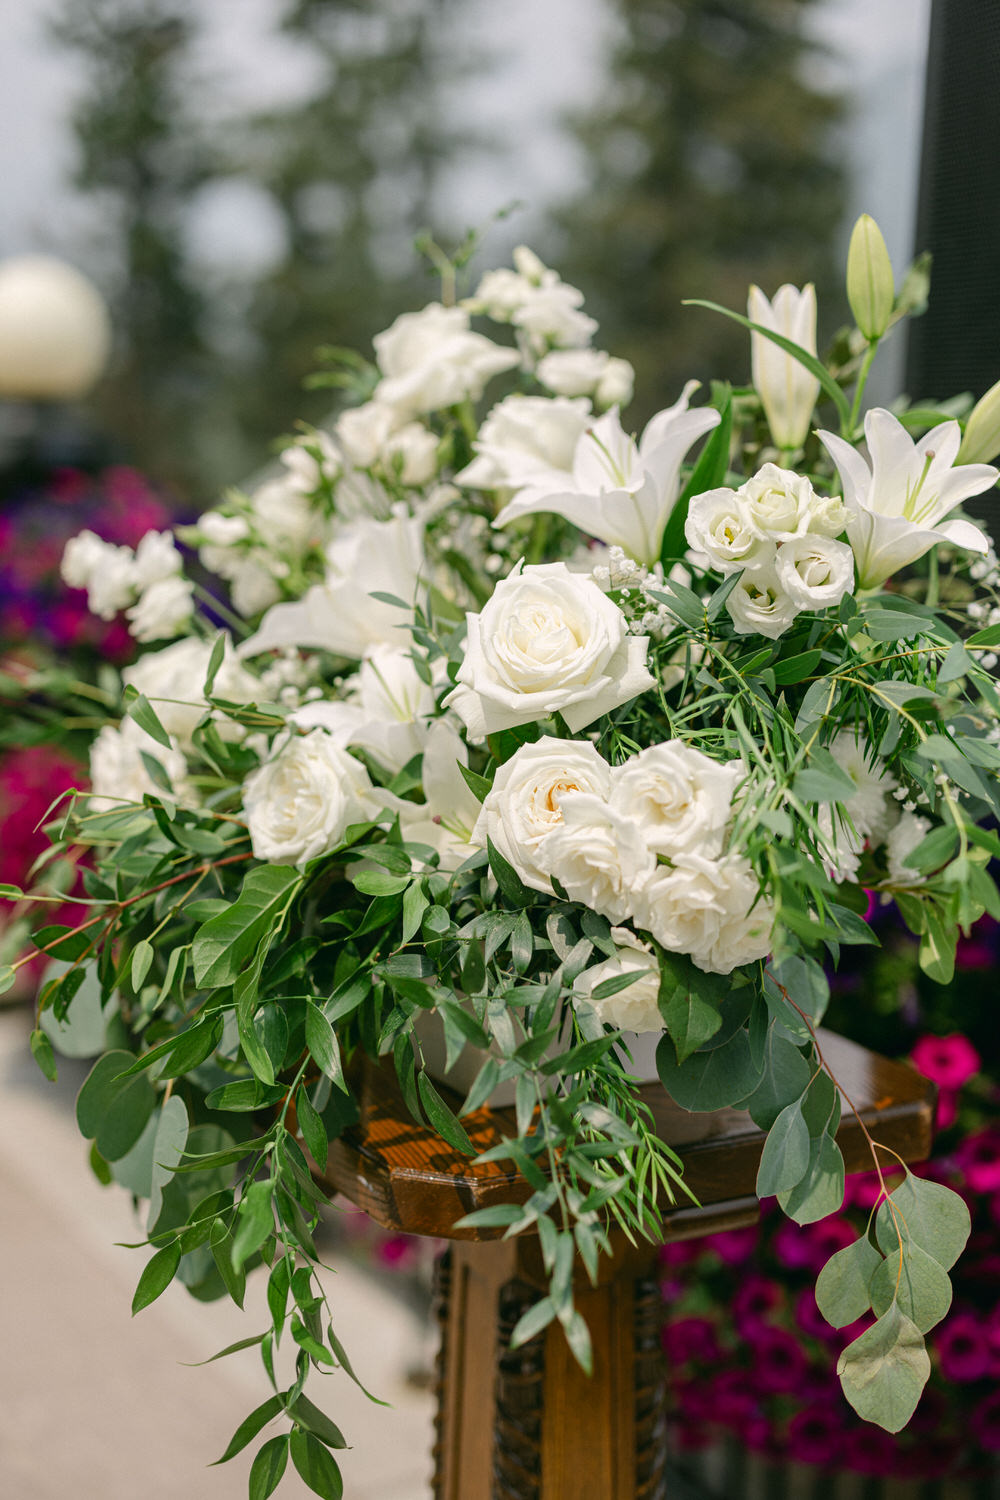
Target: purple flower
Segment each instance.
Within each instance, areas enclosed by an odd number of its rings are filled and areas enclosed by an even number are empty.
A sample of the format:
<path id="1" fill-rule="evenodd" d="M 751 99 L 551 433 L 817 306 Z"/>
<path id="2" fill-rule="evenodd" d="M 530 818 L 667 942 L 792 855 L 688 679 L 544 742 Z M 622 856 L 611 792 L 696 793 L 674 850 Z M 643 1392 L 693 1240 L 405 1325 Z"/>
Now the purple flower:
<path id="1" fill-rule="evenodd" d="M 942 1374 L 947 1380 L 959 1383 L 966 1383 L 984 1378 L 990 1373 L 993 1357 L 988 1330 L 973 1313 L 959 1313 L 952 1316 L 936 1333 L 934 1341 Z"/>
<path id="2" fill-rule="evenodd" d="M 701 1317 L 684 1317 L 665 1324 L 662 1331 L 662 1345 L 669 1365 L 681 1365 L 694 1361 L 711 1364 L 717 1361 L 721 1354 L 714 1325 L 709 1319 Z"/>
<path id="3" fill-rule="evenodd" d="M 734 1321 L 739 1331 L 745 1335 L 762 1323 L 781 1301 L 781 1292 L 777 1284 L 765 1277 L 757 1275 L 749 1275 L 742 1282 L 734 1296 L 732 1305 Z"/>
<path id="4" fill-rule="evenodd" d="M 954 1033 L 943 1037 L 928 1035 L 920 1037 L 911 1053 L 911 1061 L 916 1070 L 945 1090 L 957 1090 L 981 1069 L 981 1057 L 966 1036 Z"/>
<path id="5" fill-rule="evenodd" d="M 790 1393 L 798 1389 L 807 1371 L 806 1356 L 794 1336 L 782 1330 L 761 1324 L 747 1334 L 753 1362 L 753 1377 L 759 1390 L 770 1393 Z"/>
<path id="6" fill-rule="evenodd" d="M 1000 1452 L 1000 1392 L 996 1392 L 986 1398 L 975 1407 L 969 1420 L 969 1429 L 980 1446 L 990 1452 Z"/>
<path id="7" fill-rule="evenodd" d="M 813 1464 L 826 1464 L 838 1455 L 843 1437 L 843 1425 L 826 1404 L 813 1404 L 798 1413 L 791 1421 L 788 1428 L 788 1456 L 794 1461 Z"/>

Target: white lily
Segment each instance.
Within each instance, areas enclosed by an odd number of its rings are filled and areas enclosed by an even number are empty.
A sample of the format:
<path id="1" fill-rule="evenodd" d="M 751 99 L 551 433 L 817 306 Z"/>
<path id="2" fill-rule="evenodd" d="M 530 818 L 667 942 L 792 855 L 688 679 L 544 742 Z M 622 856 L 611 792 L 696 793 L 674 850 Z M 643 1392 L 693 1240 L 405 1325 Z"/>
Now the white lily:
<path id="1" fill-rule="evenodd" d="M 649 565 L 658 561 L 664 530 L 680 490 L 680 465 L 694 441 L 717 425 L 721 415 L 713 408 L 688 409 L 688 401 L 699 382 L 689 381 L 677 403 L 652 417 L 638 443 L 622 429 L 617 406 L 612 408 L 588 428 L 578 440 L 565 489 L 529 484 L 500 511 L 493 525 L 500 527 L 529 514 L 554 513 L 562 516 L 588 535 L 610 545 L 617 545 L 638 562 Z"/>
<path id="2" fill-rule="evenodd" d="M 787 450 L 800 448 L 805 441 L 821 384 L 800 362 L 762 334 L 751 332 L 752 383 L 761 399 L 775 446 Z M 811 283 L 801 289 L 786 283 L 778 289 L 771 302 L 757 286 L 750 286 L 748 297 L 748 319 L 786 337 L 815 357 L 817 308 L 815 289 Z"/>
<path id="3" fill-rule="evenodd" d="M 839 469 L 849 516 L 846 529 L 857 563 L 859 588 L 874 588 L 941 542 L 966 550 L 986 553 L 990 544 L 986 535 L 968 519 L 944 519 L 957 505 L 994 484 L 1000 471 L 988 464 L 954 465 L 962 436 L 958 421 L 943 422 L 915 442 L 891 413 L 876 407 L 865 416 L 865 436 L 872 468 L 852 445 L 834 434 L 820 430 L 818 435 Z"/>

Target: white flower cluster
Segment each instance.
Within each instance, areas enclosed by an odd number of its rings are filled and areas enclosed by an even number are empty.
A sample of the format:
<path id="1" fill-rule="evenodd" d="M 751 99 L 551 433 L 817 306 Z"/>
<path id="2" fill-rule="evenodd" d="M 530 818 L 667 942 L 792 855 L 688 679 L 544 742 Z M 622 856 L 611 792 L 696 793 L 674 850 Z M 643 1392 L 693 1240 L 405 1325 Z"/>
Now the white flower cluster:
<path id="1" fill-rule="evenodd" d="M 718 488 L 692 498 L 684 532 L 690 548 L 706 557 L 710 566 L 727 576 L 740 571 L 742 576 L 727 598 L 727 608 L 739 633 L 779 638 L 803 610 L 822 610 L 838 604 L 854 585 L 854 557 L 851 547 L 836 539 L 844 530 L 849 516 L 841 500 L 817 495 L 807 477 L 769 463 L 738 489 Z"/>
<path id="2" fill-rule="evenodd" d="M 82 530 L 66 544 L 61 564 L 61 577 L 70 587 L 87 589 L 89 610 L 106 621 L 125 609 L 131 633 L 141 644 L 182 634 L 189 626 L 192 613 L 193 584 L 181 576 L 182 559 L 169 532 L 146 532 L 136 549 L 107 543 L 90 530 Z"/>
<path id="3" fill-rule="evenodd" d="M 726 973 L 769 952 L 773 915 L 748 860 L 724 849 L 735 793 L 746 772 L 741 761 L 718 763 L 677 739 L 652 746 L 617 768 L 610 767 L 590 742 L 543 738 L 524 746 L 499 768 L 472 835 L 484 847 L 489 839 L 530 888 L 551 893 L 554 880 L 574 899 L 618 924 L 630 919 L 668 950 L 687 954 L 706 972 Z"/>

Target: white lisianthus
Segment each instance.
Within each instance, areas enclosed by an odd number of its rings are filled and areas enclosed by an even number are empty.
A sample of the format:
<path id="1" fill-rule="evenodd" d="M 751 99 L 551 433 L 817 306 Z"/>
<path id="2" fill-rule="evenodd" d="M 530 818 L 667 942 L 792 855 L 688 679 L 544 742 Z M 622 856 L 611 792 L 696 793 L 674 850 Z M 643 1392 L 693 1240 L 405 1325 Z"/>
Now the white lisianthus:
<path id="1" fill-rule="evenodd" d="M 1000 473 L 994 466 L 983 464 L 954 466 L 962 438 L 958 421 L 943 422 L 915 442 L 891 412 L 875 407 L 865 418 L 865 434 L 871 468 L 852 445 L 826 430 L 818 434 L 839 469 L 848 516 L 846 530 L 856 558 L 860 588 L 874 588 L 942 542 L 958 548 L 985 554 L 989 547 L 988 537 L 969 520 L 945 518 L 958 504 L 994 485 Z"/>
<path id="2" fill-rule="evenodd" d="M 563 562 L 518 568 L 499 584 L 480 614 L 467 613 L 467 639 L 457 686 L 445 701 L 464 721 L 470 740 L 479 740 L 498 730 L 534 722 L 559 712 L 574 733 L 655 684 L 646 666 L 649 638 L 629 635 L 624 614 L 591 579 L 571 572 Z"/>
<path id="3" fill-rule="evenodd" d="M 774 558 L 775 544 L 764 537 L 752 523 L 739 493 L 729 488 L 720 488 L 692 497 L 685 523 L 685 539 L 694 551 L 704 554 L 710 566 L 727 575 L 742 569 L 753 569 L 769 565 Z"/>
<path id="4" fill-rule="evenodd" d="M 182 558 L 169 531 L 148 531 L 140 540 L 135 551 L 133 579 L 135 588 L 140 591 L 148 589 L 154 584 L 168 580 L 182 571 Z"/>
<path id="5" fill-rule="evenodd" d="M 647 425 L 638 443 L 622 429 L 617 407 L 604 414 L 580 437 L 574 455 L 571 476 L 562 488 L 532 481 L 503 508 L 494 523 L 498 528 L 526 515 L 548 512 L 561 515 L 590 536 L 623 549 L 638 562 L 651 565 L 659 560 L 663 533 L 680 491 L 680 465 L 693 442 L 720 422 L 719 412 L 711 408 L 688 410 L 688 401 L 698 382 L 689 382 L 675 405 L 656 414 Z"/>
<path id="6" fill-rule="evenodd" d="M 364 767 L 320 728 L 304 736 L 286 738 L 271 759 L 248 777 L 243 787 L 243 805 L 255 857 L 275 863 L 302 865 L 339 847 L 350 825 L 368 820 L 377 808 L 374 790 Z"/>
<path id="7" fill-rule="evenodd" d="M 644 840 L 644 830 L 598 795 L 579 792 L 561 800 L 562 821 L 538 846 L 537 863 L 564 888 L 571 901 L 578 901 L 613 922 L 621 922 L 631 914 L 633 890 L 653 874 L 656 859 Z"/>
<path id="8" fill-rule="evenodd" d="M 251 497 L 252 517 L 259 539 L 267 549 L 284 557 L 299 558 L 310 545 L 322 540 L 323 521 L 307 495 L 290 477 L 279 477 L 261 484 Z"/>
<path id="9" fill-rule="evenodd" d="M 759 534 L 777 543 L 786 540 L 805 530 L 816 498 L 812 485 L 808 478 L 768 462 L 741 486 L 737 492 L 745 507 L 749 521 Z"/>
<path id="10" fill-rule="evenodd" d="M 760 396 L 774 443 L 781 449 L 799 449 L 805 441 L 820 388 L 820 381 L 791 355 L 760 333 L 751 332 L 752 383 Z M 757 286 L 751 286 L 748 298 L 748 316 L 751 321 L 782 335 L 816 357 L 816 305 L 815 287 L 811 283 L 800 289 L 787 284 L 779 288 L 771 302 Z"/>
<path id="11" fill-rule="evenodd" d="M 726 600 L 726 606 L 738 633 L 743 635 L 760 634 L 771 640 L 779 638 L 790 626 L 800 612 L 799 607 L 780 584 L 773 565 L 743 573 Z"/>
<path id="12" fill-rule="evenodd" d="M 634 921 L 668 950 L 688 954 L 696 966 L 707 972 L 728 973 L 734 968 L 765 956 L 769 950 L 773 918 L 771 908 L 760 899 L 760 885 L 750 863 L 743 856 L 727 855 L 715 860 L 691 851 L 677 856 L 671 866 L 662 866 L 634 895 Z"/>
<path id="13" fill-rule="evenodd" d="M 659 1032 L 663 1030 L 663 1022 L 658 1005 L 660 974 L 657 958 L 648 945 L 644 944 L 627 928 L 612 927 L 611 936 L 616 946 L 616 955 L 582 972 L 574 982 L 574 1003 L 582 1001 L 589 1005 L 603 1024 L 622 1030 L 637 1033 Z M 614 994 L 598 1000 L 593 999 L 593 991 L 603 983 L 630 973 L 638 976 L 630 985 Z"/>
<path id="14" fill-rule="evenodd" d="M 483 803 L 471 836 L 474 844 L 484 848 L 490 840 L 529 888 L 551 893 L 551 880 L 539 851 L 544 839 L 563 821 L 563 802 L 581 792 L 606 801 L 611 786 L 611 768 L 589 741 L 567 741 L 544 735 L 537 742 L 526 744 L 497 769 L 492 787 Z"/>
<path id="15" fill-rule="evenodd" d="M 87 589 L 89 611 L 108 622 L 135 598 L 135 556 L 131 548 L 107 543 L 90 530 L 85 530 L 69 540 L 64 551 L 61 564 L 61 576 L 69 587 Z"/>
<path id="16" fill-rule="evenodd" d="M 932 827 L 930 820 L 917 814 L 904 811 L 886 839 L 887 870 L 889 883 L 894 886 L 910 887 L 922 884 L 926 881 L 927 875 L 907 864 L 907 859 L 922 841 Z"/>
<path id="17" fill-rule="evenodd" d="M 721 852 L 724 832 L 731 817 L 734 792 L 747 771 L 741 760 L 719 763 L 678 739 L 652 745 L 613 770 L 610 806 L 637 825 L 649 850 L 672 858 L 679 853 L 692 852 L 713 856 Z"/>
<path id="18" fill-rule="evenodd" d="M 146 794 L 173 800 L 190 800 L 186 786 L 187 766 L 183 753 L 174 745 L 166 749 L 129 718 L 125 718 L 117 729 L 107 724 L 100 730 L 90 748 L 90 779 L 92 794 L 88 800 L 89 810 L 102 813 L 130 803 L 140 803 Z M 164 772 L 172 790 L 166 790 L 155 781 L 143 759 L 144 755 L 157 762 Z"/>
<path id="19" fill-rule="evenodd" d="M 520 364 L 519 352 L 499 346 L 471 330 L 468 311 L 432 302 L 419 312 L 401 314 L 391 326 L 373 339 L 378 367 L 383 377 L 376 388 L 375 399 L 410 415 L 418 415 L 480 398 L 487 381 L 494 375 Z"/>
<path id="20" fill-rule="evenodd" d="M 485 489 L 554 486 L 563 487 L 570 481 L 574 452 L 591 419 L 590 401 L 584 399 L 552 398 L 514 394 L 497 404 L 486 417 L 473 444 L 476 458 L 455 476 L 459 484 Z"/>
<path id="21" fill-rule="evenodd" d="M 135 639 L 142 643 L 171 638 L 186 631 L 191 621 L 193 610 L 193 584 L 188 580 L 174 574 L 162 578 L 145 587 L 138 601 L 126 610 L 130 632 Z"/>
<path id="22" fill-rule="evenodd" d="M 144 653 L 121 673 L 124 683 L 133 687 L 151 702 L 164 729 L 182 746 L 189 746 L 193 732 L 206 711 L 207 705 L 203 694 L 212 648 L 210 643 L 191 637 L 156 651 Z M 215 678 L 213 693 L 218 698 L 237 703 L 249 702 L 260 696 L 260 683 L 240 663 L 227 636 L 223 659 Z"/>
<path id="23" fill-rule="evenodd" d="M 342 413 L 337 424 L 337 436 L 350 463 L 359 469 L 376 469 L 385 474 L 397 475 L 403 484 L 416 486 L 427 483 L 435 474 L 438 438 L 421 423 L 402 419 L 398 409 L 377 399 Z"/>
<path id="24" fill-rule="evenodd" d="M 801 610 L 820 610 L 837 605 L 852 588 L 854 581 L 854 555 L 850 547 L 821 533 L 808 533 L 783 542 L 778 548 L 774 563 L 777 580 L 787 595 Z"/>
<path id="25" fill-rule="evenodd" d="M 326 549 L 326 581 L 311 587 L 299 601 L 274 605 L 264 617 L 257 632 L 239 648 L 241 656 L 249 657 L 265 651 L 288 647 L 321 649 L 343 657 L 359 659 L 378 644 L 398 645 L 403 638 L 400 630 L 409 623 L 404 611 L 371 596 L 382 591 L 408 601 L 414 598 L 424 563 L 422 519 L 409 517 L 402 509 L 385 522 L 361 516 L 343 525 Z"/>

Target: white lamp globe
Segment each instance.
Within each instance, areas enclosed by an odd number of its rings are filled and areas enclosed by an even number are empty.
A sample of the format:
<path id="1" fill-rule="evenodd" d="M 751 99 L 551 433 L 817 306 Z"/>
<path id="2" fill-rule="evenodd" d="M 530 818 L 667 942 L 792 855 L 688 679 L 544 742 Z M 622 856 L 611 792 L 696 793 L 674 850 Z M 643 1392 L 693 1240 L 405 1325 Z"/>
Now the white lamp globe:
<path id="1" fill-rule="evenodd" d="M 24 401 L 55 401 L 79 399 L 92 387 L 104 369 L 110 349 L 111 327 L 107 305 L 92 283 L 76 269 L 51 255 L 31 254 L 0 260 L 0 397 Z"/>

